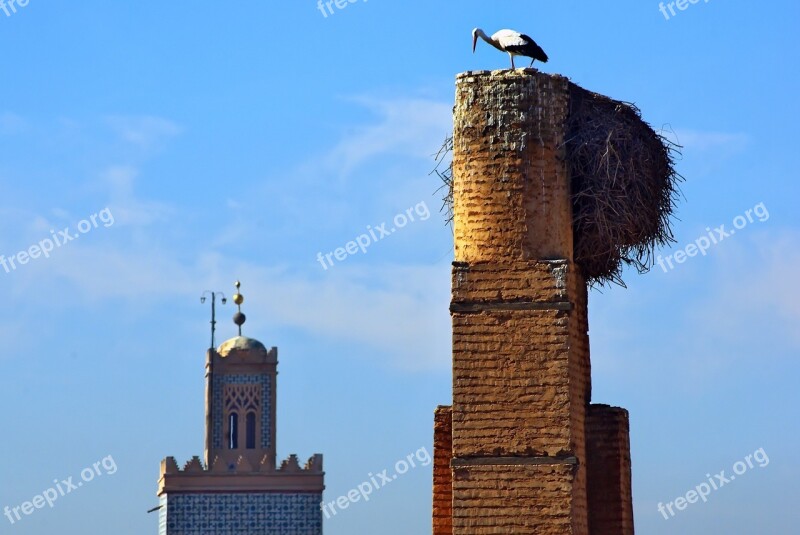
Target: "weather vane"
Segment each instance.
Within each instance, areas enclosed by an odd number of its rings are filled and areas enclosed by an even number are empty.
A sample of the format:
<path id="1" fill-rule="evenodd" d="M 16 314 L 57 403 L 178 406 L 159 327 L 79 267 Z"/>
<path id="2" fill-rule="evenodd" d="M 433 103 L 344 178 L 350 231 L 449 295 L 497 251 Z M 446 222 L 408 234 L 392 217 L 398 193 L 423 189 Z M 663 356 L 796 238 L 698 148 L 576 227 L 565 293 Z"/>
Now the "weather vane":
<path id="1" fill-rule="evenodd" d="M 240 337 L 242 334 L 242 326 L 245 322 L 246 318 L 245 314 L 241 312 L 241 305 L 244 300 L 243 296 L 239 291 L 241 284 L 238 280 L 235 282 L 236 292 L 233 297 L 233 302 L 237 305 L 238 309 L 233 318 L 234 323 L 238 326 L 238 333 Z"/>
<path id="2" fill-rule="evenodd" d="M 207 294 L 210 294 L 212 299 L 211 304 L 211 348 L 215 348 L 215 327 L 216 323 L 215 316 L 215 312 L 216 296 L 219 295 L 221 296 L 221 304 L 225 305 L 227 302 L 225 295 L 221 292 L 214 292 L 206 290 L 201 296 L 200 300 L 201 304 L 205 302 Z"/>

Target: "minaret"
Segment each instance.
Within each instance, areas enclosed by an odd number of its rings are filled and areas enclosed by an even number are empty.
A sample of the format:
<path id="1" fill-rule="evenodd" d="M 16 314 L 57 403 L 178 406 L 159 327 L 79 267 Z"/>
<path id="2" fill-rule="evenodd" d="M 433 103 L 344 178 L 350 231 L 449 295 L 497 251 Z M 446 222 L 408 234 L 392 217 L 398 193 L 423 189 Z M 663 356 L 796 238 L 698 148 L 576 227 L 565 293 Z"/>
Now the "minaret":
<path id="1" fill-rule="evenodd" d="M 234 466 L 242 456 L 253 466 L 264 464 L 274 468 L 276 452 L 276 402 L 277 348 L 266 349 L 260 342 L 240 335 L 247 316 L 240 310 L 245 297 L 239 292 L 240 284 L 237 280 L 233 300 L 238 309 L 232 320 L 238 326 L 239 336 L 224 342 L 217 350 L 209 349 L 206 359 L 206 432 L 204 461 L 210 466 L 220 463 L 228 467 Z"/>
<path id="2" fill-rule="evenodd" d="M 273 535 L 322 535 L 322 512 L 320 507 L 325 482 L 321 454 L 314 454 L 302 468 L 294 454 L 276 467 L 276 405 L 277 347 L 267 349 L 260 341 L 240 335 L 246 318 L 240 309 L 244 300 L 238 280 L 233 301 L 239 307 L 233 319 L 240 334 L 207 351 L 206 360 L 205 445 L 204 460 L 194 456 L 181 470 L 173 456 L 162 460 L 158 492 L 161 502 L 159 513 L 159 535 L 210 535 L 228 533 L 269 533 Z"/>

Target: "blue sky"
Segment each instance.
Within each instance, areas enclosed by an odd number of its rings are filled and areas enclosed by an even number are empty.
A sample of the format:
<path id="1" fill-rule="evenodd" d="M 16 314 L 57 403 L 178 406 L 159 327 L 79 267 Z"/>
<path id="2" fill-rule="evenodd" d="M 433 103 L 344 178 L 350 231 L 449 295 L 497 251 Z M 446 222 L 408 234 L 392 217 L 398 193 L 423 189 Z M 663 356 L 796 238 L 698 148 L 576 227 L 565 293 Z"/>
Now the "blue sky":
<path id="1" fill-rule="evenodd" d="M 470 51 L 470 29 L 514 28 L 533 35 L 552 60 L 542 70 L 565 75 L 586 88 L 637 104 L 650 124 L 669 129 L 686 148 L 678 169 L 686 178 L 675 227 L 677 242 L 666 257 L 763 202 L 762 215 L 720 243 L 669 270 L 626 274 L 627 288 L 609 287 L 589 298 L 594 401 L 626 407 L 631 413 L 634 501 L 638 534 L 787 533 L 796 531 L 800 490 L 798 403 L 800 285 L 794 271 L 800 260 L 796 137 L 798 80 L 797 3 L 781 0 L 760 4 L 738 0 L 700 2 L 666 19 L 655 1 L 606 3 L 359 1 L 324 17 L 312 0 L 285 2 L 31 2 L 8 16 L 0 11 L 3 82 L 0 86 L 0 254 L 9 257 L 108 208 L 114 224 L 98 224 L 49 254 L 0 273 L 0 402 L 5 409 L 0 466 L 0 507 L 13 507 L 109 455 L 119 468 L 14 524 L 0 517 L 0 533 L 154 534 L 158 462 L 168 454 L 182 461 L 203 452 L 203 355 L 208 342 L 209 307 L 198 302 L 204 289 L 233 293 L 233 280 L 242 279 L 247 334 L 279 349 L 278 456 L 324 454 L 328 500 L 431 443 L 433 408 L 451 401 L 449 287 L 452 236 L 441 215 L 431 156 L 450 130 L 455 74 L 464 70 L 507 68 L 508 58 L 487 46 Z M 325 534 L 377 533 L 402 535 L 430 533 L 430 467 L 418 467 L 325 523 Z M 761 448 L 770 460 L 665 521 L 656 504 L 670 501 Z M 426 207 L 430 214 L 324 270 L 316 259 L 412 207 Z M 219 340 L 235 335 L 231 304 L 220 308 Z"/>

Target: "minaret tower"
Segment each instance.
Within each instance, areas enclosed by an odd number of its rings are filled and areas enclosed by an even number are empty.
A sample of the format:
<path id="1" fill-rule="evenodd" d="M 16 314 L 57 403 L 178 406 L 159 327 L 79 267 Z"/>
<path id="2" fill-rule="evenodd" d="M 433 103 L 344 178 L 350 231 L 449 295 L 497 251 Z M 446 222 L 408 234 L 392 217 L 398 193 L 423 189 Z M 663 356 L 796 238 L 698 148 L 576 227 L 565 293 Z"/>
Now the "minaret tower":
<path id="1" fill-rule="evenodd" d="M 247 316 L 240 310 L 244 300 L 238 280 L 233 300 L 238 309 L 232 320 L 238 327 L 239 336 L 225 342 L 216 350 L 208 350 L 206 361 L 206 432 L 204 461 L 210 466 L 220 463 L 229 468 L 236 465 L 241 457 L 253 466 L 263 465 L 275 467 L 277 348 L 266 349 L 260 342 L 240 335 Z"/>
<path id="2" fill-rule="evenodd" d="M 181 469 L 172 456 L 162 460 L 158 494 L 161 502 L 159 510 L 159 535 L 209 535 L 235 533 L 268 533 L 272 535 L 322 535 L 322 512 L 320 507 L 325 482 L 321 454 L 314 454 L 302 468 L 294 454 L 276 467 L 276 405 L 277 347 L 267 349 L 260 341 L 242 336 L 241 331 L 246 319 L 240 308 L 244 300 L 238 280 L 233 301 L 239 307 L 233 318 L 240 334 L 207 351 L 206 358 L 205 444 L 204 459 L 195 456 Z"/>

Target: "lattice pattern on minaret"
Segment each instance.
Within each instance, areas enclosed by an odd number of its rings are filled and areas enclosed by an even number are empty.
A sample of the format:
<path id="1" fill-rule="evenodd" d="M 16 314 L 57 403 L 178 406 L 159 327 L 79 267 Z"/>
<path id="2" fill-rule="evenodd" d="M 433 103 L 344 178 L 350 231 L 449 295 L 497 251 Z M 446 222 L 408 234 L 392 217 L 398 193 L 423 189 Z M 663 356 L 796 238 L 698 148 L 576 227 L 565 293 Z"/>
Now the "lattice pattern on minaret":
<path id="1" fill-rule="evenodd" d="M 224 387 L 224 402 L 226 411 L 258 411 L 261 406 L 261 394 L 262 388 L 260 384 L 237 384 L 233 385 L 229 384 Z"/>

